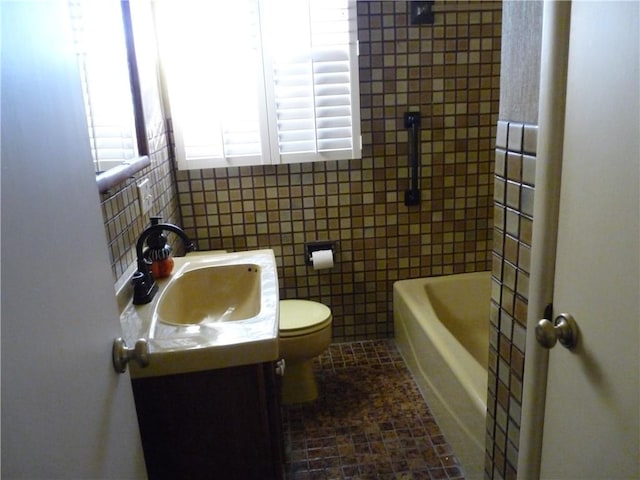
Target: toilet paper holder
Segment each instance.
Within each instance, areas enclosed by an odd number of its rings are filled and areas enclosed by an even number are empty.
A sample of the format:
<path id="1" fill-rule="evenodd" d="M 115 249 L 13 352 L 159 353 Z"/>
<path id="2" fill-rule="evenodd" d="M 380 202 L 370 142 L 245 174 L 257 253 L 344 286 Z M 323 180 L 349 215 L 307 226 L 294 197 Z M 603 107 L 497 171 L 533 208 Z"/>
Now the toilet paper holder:
<path id="1" fill-rule="evenodd" d="M 332 241 L 317 241 L 315 242 L 311 242 L 305 243 L 305 265 L 313 265 L 313 261 L 312 256 L 313 252 L 318 251 L 327 250 L 331 250 L 334 256 L 336 252 L 336 242 Z"/>

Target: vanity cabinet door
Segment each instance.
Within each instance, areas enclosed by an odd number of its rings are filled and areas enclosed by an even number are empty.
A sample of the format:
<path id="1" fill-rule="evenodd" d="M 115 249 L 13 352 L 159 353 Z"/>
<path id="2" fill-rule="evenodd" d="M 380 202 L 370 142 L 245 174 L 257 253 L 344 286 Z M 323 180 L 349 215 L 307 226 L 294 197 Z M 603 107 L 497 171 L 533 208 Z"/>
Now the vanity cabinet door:
<path id="1" fill-rule="evenodd" d="M 132 380 L 148 475 L 150 479 L 202 478 L 211 479 L 283 479 L 283 440 L 278 385 L 273 363 L 260 364 L 208 371 Z"/>

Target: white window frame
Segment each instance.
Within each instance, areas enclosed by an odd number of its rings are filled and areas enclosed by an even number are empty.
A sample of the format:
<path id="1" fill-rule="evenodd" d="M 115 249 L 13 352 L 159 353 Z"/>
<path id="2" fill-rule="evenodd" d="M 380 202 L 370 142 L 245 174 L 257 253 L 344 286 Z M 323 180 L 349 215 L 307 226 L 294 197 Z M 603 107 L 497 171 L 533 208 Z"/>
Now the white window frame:
<path id="1" fill-rule="evenodd" d="M 129 6 L 118 0 L 68 0 L 85 103 L 85 110 L 93 160 L 98 173 L 123 165 L 128 165 L 146 153 L 146 145 L 140 145 L 140 128 L 135 110 L 131 78 L 131 72 L 128 60 L 130 55 L 123 17 L 123 8 Z M 97 33 L 98 29 L 109 27 L 110 35 Z M 104 73 L 104 65 L 108 65 L 112 69 L 108 73 Z M 103 13 L 96 17 L 92 9 Z"/>
<path id="2" fill-rule="evenodd" d="M 200 158 L 187 158 L 183 120 L 188 113 L 181 106 L 177 97 L 180 91 L 174 76 L 163 60 L 163 39 L 159 39 L 160 60 L 163 70 L 163 79 L 165 102 L 172 122 L 177 165 L 181 170 L 254 165 L 278 164 L 361 158 L 361 146 L 358 59 L 356 0 L 294 0 L 301 3 L 308 2 L 345 2 L 348 8 L 349 42 L 348 46 L 350 126 L 351 133 L 350 137 L 351 145 L 348 149 L 343 147 L 337 150 L 325 150 L 297 153 L 281 153 L 278 140 L 279 136 L 274 81 L 274 67 L 269 45 L 263 31 L 266 27 L 264 12 L 274 0 L 251 0 L 259 11 L 261 33 L 259 37 L 259 50 L 262 63 L 257 69 L 257 77 L 256 96 L 260 104 L 257 115 L 260 123 L 260 151 L 257 155 L 216 157 L 212 156 L 204 156 Z M 198 0 L 183 0 L 177 2 L 180 8 L 184 9 L 198 4 Z M 155 5 L 157 11 L 175 0 L 156 0 Z M 162 19 L 158 30 L 162 31 Z M 314 83 L 314 90 L 319 85 Z"/>

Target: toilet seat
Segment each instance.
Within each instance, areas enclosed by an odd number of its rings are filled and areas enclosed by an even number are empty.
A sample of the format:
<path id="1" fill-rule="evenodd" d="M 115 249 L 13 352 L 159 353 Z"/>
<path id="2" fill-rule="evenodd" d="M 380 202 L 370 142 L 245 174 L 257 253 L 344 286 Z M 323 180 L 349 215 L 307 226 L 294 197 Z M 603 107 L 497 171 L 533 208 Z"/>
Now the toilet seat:
<path id="1" fill-rule="evenodd" d="M 314 301 L 293 299 L 291 300 L 281 300 L 279 304 L 280 308 L 279 321 L 279 333 L 280 337 L 292 337 L 305 335 L 313 333 L 323 329 L 331 324 L 332 318 L 331 310 L 325 305 Z"/>

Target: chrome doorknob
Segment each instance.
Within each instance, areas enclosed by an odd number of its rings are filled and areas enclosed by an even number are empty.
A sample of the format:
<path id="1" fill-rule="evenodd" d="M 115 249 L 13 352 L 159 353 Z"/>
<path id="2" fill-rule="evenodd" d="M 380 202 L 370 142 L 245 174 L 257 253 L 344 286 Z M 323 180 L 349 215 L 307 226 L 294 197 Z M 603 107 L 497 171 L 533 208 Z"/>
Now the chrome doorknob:
<path id="1" fill-rule="evenodd" d="M 556 317 L 553 323 L 547 319 L 541 319 L 538 323 L 535 329 L 536 339 L 541 346 L 548 349 L 552 348 L 558 340 L 565 348 L 572 349 L 577 345 L 578 333 L 578 328 L 576 323 L 571 314 L 563 313 Z"/>
<path id="2" fill-rule="evenodd" d="M 149 363 L 149 355 L 147 342 L 144 338 L 137 340 L 133 348 L 127 348 L 127 344 L 123 338 L 119 337 L 114 340 L 112 351 L 112 361 L 114 368 L 117 373 L 124 373 L 127 365 L 130 360 L 135 360 L 142 367 L 146 367 Z"/>

